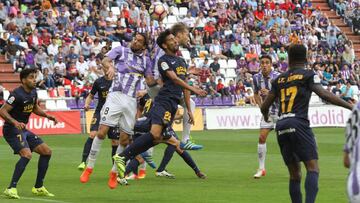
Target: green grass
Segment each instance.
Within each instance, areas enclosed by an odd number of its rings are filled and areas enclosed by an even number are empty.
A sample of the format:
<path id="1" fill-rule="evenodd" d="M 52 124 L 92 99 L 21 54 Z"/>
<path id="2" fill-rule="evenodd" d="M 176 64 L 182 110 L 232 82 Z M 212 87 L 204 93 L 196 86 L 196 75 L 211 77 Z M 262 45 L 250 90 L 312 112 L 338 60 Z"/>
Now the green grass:
<path id="1" fill-rule="evenodd" d="M 204 180 L 198 179 L 193 172 L 183 161 L 180 157 L 175 154 L 173 159 L 168 166 L 168 170 L 176 175 L 176 179 L 172 180 L 156 178 L 152 169 L 148 169 L 147 179 L 130 182 L 131 186 L 123 187 L 119 186 L 116 190 L 110 190 L 107 186 L 108 173 L 111 166 L 109 140 L 105 141 L 89 183 L 83 184 L 79 182 L 80 173 L 76 168 L 80 160 L 83 145 L 86 139 L 86 135 L 43 136 L 43 140 L 52 148 L 53 153 L 45 184 L 49 191 L 57 196 L 53 198 L 39 198 L 51 202 L 84 202 L 155 202 L 239 202 L 243 203 L 266 202 L 290 202 L 288 191 L 288 174 L 281 157 L 274 133 L 269 136 L 267 144 L 268 150 L 266 162 L 267 176 L 259 180 L 254 180 L 252 176 L 257 168 L 257 149 L 258 131 L 244 131 L 224 130 L 220 131 L 212 131 L 194 132 L 191 136 L 206 147 L 201 151 L 191 153 L 199 167 L 208 175 L 208 179 Z M 342 164 L 342 150 L 344 139 L 344 129 L 338 128 L 323 128 L 315 130 L 319 148 L 320 162 L 320 173 L 319 190 L 317 201 L 327 203 L 334 202 L 338 203 L 347 202 L 345 186 L 347 171 Z M 31 194 L 31 189 L 34 183 L 36 176 L 38 155 L 34 155 L 18 185 L 19 196 L 30 199 L 14 200 L 8 200 L 0 195 L 0 202 L 45 202 L 33 198 L 38 198 Z M 0 139 L 0 190 L 5 189 L 10 181 L 13 169 L 18 157 L 14 155 L 3 139 Z M 165 146 L 158 146 L 155 150 L 155 161 L 159 163 Z M 306 173 L 303 169 L 303 181 Z M 306 193 L 302 187 L 303 196 Z"/>

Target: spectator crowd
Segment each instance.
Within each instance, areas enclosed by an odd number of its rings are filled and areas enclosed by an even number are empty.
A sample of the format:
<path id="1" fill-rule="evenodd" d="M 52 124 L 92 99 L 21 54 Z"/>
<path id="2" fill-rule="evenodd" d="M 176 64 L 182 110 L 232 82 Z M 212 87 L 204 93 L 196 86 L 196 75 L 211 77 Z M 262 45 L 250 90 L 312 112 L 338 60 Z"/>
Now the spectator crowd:
<path id="1" fill-rule="evenodd" d="M 350 95 L 346 87 L 360 84 L 360 62 L 356 60 L 353 44 L 344 34 L 318 7 L 314 7 L 311 0 L 195 0 L 161 0 L 169 11 L 168 18 L 160 22 L 151 19 L 148 10 L 153 1 L 123 0 L 110 1 L 94 0 L 73 1 L 69 0 L 0 0 L 0 50 L 14 67 L 15 72 L 31 67 L 38 69 L 37 83 L 39 88 L 52 89 L 61 86 L 71 87 L 71 95 L 75 97 L 86 96 L 93 82 L 103 74 L 99 65 L 103 57 L 112 47 L 122 45 L 126 47 L 135 32 L 146 33 L 151 40 L 147 53 L 151 58 L 154 53 L 154 42 L 159 33 L 171 25 L 170 18 L 189 26 L 191 44 L 186 50 L 190 56 L 186 58 L 190 69 L 196 70 L 190 76 L 190 84 L 202 87 L 208 91 L 209 97 L 233 97 L 238 105 L 249 104 L 256 105 L 252 88 L 252 76 L 260 71 L 259 59 L 261 55 L 269 55 L 272 59 L 274 71 L 285 72 L 288 68 L 287 48 L 291 44 L 301 43 L 308 47 L 308 61 L 306 68 L 314 70 L 320 77 L 324 86 L 336 87 L 344 98 Z M 359 32 L 359 2 L 355 0 L 338 0 L 328 4 L 333 5 L 339 15 L 343 16 L 348 24 L 354 27 L 355 32 Z M 236 61 L 234 69 L 235 75 L 223 70 L 222 63 L 231 61 Z M 185 9 L 185 13 L 178 12 Z"/>

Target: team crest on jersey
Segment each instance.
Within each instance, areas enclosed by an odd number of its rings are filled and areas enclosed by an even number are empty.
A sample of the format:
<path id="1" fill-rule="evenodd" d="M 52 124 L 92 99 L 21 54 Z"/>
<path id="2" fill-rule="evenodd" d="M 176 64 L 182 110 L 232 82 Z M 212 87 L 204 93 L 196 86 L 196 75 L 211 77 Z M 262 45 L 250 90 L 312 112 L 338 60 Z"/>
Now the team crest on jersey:
<path id="1" fill-rule="evenodd" d="M 106 117 L 104 117 L 106 116 L 102 117 L 102 121 L 106 121 Z"/>
<path id="2" fill-rule="evenodd" d="M 169 69 L 169 67 L 167 63 L 166 62 L 162 62 L 161 64 L 161 68 L 165 71 Z"/>
<path id="3" fill-rule="evenodd" d="M 321 81 L 320 77 L 318 75 L 314 75 L 313 82 L 316 83 L 320 83 Z"/>
<path id="4" fill-rule="evenodd" d="M 11 96 L 8 100 L 7 102 L 10 104 L 13 104 L 14 100 L 15 102 L 15 97 L 13 96 Z"/>

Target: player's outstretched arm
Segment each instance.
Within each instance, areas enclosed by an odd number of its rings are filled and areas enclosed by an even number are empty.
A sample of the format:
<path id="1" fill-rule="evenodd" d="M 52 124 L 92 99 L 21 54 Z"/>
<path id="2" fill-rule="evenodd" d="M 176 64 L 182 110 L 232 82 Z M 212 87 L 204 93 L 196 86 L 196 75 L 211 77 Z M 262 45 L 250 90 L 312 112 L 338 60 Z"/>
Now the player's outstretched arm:
<path id="1" fill-rule="evenodd" d="M 332 104 L 346 108 L 352 111 L 353 105 L 336 96 L 330 92 L 326 90 L 319 84 L 313 84 L 311 87 L 312 91 L 316 93 L 320 98 L 331 103 Z"/>
<path id="2" fill-rule="evenodd" d="M 276 98 L 276 96 L 271 92 L 270 91 L 266 98 L 264 102 L 262 104 L 260 108 L 265 121 L 267 122 L 268 121 L 269 111 L 270 106 L 272 105 Z"/>
<path id="3" fill-rule="evenodd" d="M 0 110 L 0 116 L 7 122 L 13 125 L 20 130 L 25 129 L 26 125 L 26 124 L 16 121 L 9 113 L 13 108 L 12 106 L 6 103 L 5 103 Z"/>
<path id="4" fill-rule="evenodd" d="M 58 121 L 57 120 L 54 116 L 48 114 L 43 111 L 38 104 L 35 104 L 33 111 L 33 113 L 39 116 L 44 117 L 50 120 L 54 121 L 54 122 L 56 125 Z"/>
<path id="5" fill-rule="evenodd" d="M 180 86 L 184 89 L 191 91 L 200 96 L 206 96 L 207 94 L 207 92 L 206 91 L 199 88 L 194 87 L 187 84 L 187 83 L 177 76 L 175 72 L 171 70 L 167 70 L 166 73 L 167 77 L 173 81 L 176 84 Z"/>

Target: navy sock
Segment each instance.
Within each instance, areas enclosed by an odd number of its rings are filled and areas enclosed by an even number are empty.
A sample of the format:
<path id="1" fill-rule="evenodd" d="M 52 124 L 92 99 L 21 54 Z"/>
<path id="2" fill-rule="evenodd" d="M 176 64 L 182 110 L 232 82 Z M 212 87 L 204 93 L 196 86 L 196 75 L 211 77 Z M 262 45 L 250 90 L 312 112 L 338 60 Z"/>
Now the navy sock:
<path id="1" fill-rule="evenodd" d="M 43 186 L 44 179 L 49 165 L 49 161 L 51 157 L 51 155 L 40 155 L 38 163 L 38 171 L 35 186 L 35 188 L 39 188 Z"/>
<path id="2" fill-rule="evenodd" d="M 169 144 L 166 149 L 165 149 L 163 158 L 160 164 L 160 165 L 156 171 L 159 172 L 160 172 L 164 171 L 167 165 L 170 161 L 176 149 L 176 147 L 172 145 Z"/>
<path id="3" fill-rule="evenodd" d="M 17 163 L 15 167 L 11 182 L 9 188 L 16 188 L 17 184 L 25 169 L 30 160 L 30 159 L 23 157 L 21 157 Z"/>
<path id="4" fill-rule="evenodd" d="M 196 173 L 200 172 L 200 171 L 196 164 L 193 160 L 189 153 L 187 151 L 183 151 L 183 153 L 179 154 L 181 153 L 178 153 L 183 159 L 194 171 Z"/>
<path id="5" fill-rule="evenodd" d="M 87 159 L 90 152 L 93 141 L 93 138 L 88 137 L 88 138 L 85 143 L 83 150 L 82 158 L 82 162 L 86 162 Z"/>
<path id="6" fill-rule="evenodd" d="M 137 174 L 138 167 L 140 164 L 140 162 L 136 159 L 132 159 L 128 164 L 126 167 L 125 174 L 126 175 L 127 175 L 132 172 L 135 174 Z"/>
<path id="7" fill-rule="evenodd" d="M 305 203 L 314 203 L 317 195 L 318 189 L 318 183 L 319 173 L 314 171 L 308 171 L 306 177 L 305 183 L 306 199 Z"/>
<path id="8" fill-rule="evenodd" d="M 299 180 L 291 180 L 290 178 L 289 185 L 289 192 L 291 197 L 292 203 L 302 203 L 301 185 L 301 181 Z"/>
<path id="9" fill-rule="evenodd" d="M 119 146 L 115 145 L 116 146 L 112 145 L 111 159 L 113 163 L 114 162 L 112 157 L 116 154 L 117 148 Z"/>
<path id="10" fill-rule="evenodd" d="M 153 140 L 155 140 L 150 132 L 136 139 L 133 143 L 128 146 L 123 152 L 119 154 L 120 156 L 125 157 L 125 161 L 132 159 L 134 159 L 135 156 L 143 152 L 144 152 L 153 146 L 154 146 Z"/>

